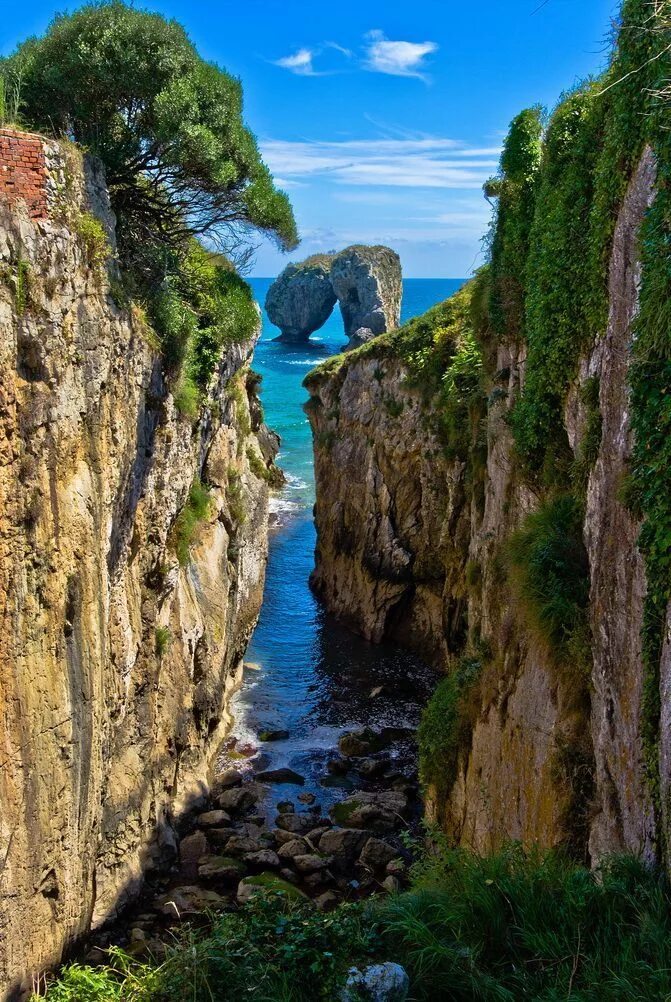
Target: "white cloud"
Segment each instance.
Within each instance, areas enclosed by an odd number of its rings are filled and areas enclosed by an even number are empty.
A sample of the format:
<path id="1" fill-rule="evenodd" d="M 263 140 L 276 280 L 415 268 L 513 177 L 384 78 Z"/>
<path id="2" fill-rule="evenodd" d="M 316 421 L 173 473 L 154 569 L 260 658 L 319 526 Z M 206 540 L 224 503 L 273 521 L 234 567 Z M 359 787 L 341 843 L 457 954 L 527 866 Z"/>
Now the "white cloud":
<path id="1" fill-rule="evenodd" d="M 429 41 L 418 43 L 400 40 L 388 40 L 381 30 L 375 30 L 368 33 L 367 38 L 369 42 L 367 49 L 365 65 L 369 70 L 390 75 L 410 77 L 415 77 L 426 80 L 426 76 L 423 72 L 425 58 L 438 50 L 438 46 L 435 42 Z"/>
<path id="2" fill-rule="evenodd" d="M 297 75 L 308 76 L 312 76 L 316 75 L 313 65 L 313 61 L 315 54 L 313 50 L 306 48 L 302 48 L 293 54 L 274 61 L 275 65 L 289 70 Z"/>
<path id="3" fill-rule="evenodd" d="M 314 60 L 328 50 L 334 51 L 348 59 L 353 55 L 351 51 L 335 42 L 327 41 L 314 48 L 302 47 L 292 54 L 273 61 L 274 65 L 284 68 L 297 75 L 304 76 L 325 76 L 339 71 L 336 67 L 318 71 L 314 65 Z"/>
<path id="4" fill-rule="evenodd" d="M 476 148 L 454 139 L 421 136 L 415 139 L 386 139 L 331 141 L 292 141 L 271 139 L 261 143 L 264 158 L 273 173 L 291 181 L 306 180 L 313 176 L 329 176 L 334 183 L 344 185 L 425 188 L 479 189 L 498 165 L 498 147 Z"/>

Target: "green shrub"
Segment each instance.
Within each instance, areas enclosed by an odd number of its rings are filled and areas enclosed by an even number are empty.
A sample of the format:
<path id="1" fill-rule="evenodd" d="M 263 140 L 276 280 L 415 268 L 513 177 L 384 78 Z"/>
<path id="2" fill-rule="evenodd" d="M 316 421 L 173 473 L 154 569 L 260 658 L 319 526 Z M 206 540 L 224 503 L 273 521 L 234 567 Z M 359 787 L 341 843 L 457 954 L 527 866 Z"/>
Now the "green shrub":
<path id="1" fill-rule="evenodd" d="M 580 389 L 580 395 L 585 411 L 585 426 L 583 436 L 578 446 L 573 469 L 573 478 L 579 496 L 585 496 L 589 474 L 597 459 L 602 437 L 602 417 L 599 398 L 600 390 L 600 380 L 596 375 L 585 380 Z"/>
<path id="2" fill-rule="evenodd" d="M 517 449 L 527 471 L 534 475 L 542 468 L 549 452 L 548 469 L 563 478 L 562 466 L 557 461 L 565 452 L 562 409 L 567 390 L 575 375 L 580 352 L 587 347 L 597 331 L 590 325 L 589 308 L 591 296 L 590 277 L 584 273 L 590 245 L 590 219 L 593 203 L 594 177 L 604 105 L 596 99 L 597 84 L 590 84 L 564 99 L 552 116 L 544 142 L 542 166 L 537 186 L 535 215 L 529 238 L 529 251 L 525 272 L 528 288 L 525 297 L 524 335 L 527 345 L 524 391 L 513 412 L 513 427 Z"/>
<path id="3" fill-rule="evenodd" d="M 462 850 L 451 850 L 439 841 L 440 851 L 425 860 L 416 873 L 416 890 L 390 900 L 380 918 L 382 939 L 388 955 L 404 965 L 411 978 L 412 998 L 420 1002 L 449 999 L 453 1002 L 521 1002 L 558 1002 L 569 999 L 579 1002 L 667 1001 L 671 988 L 671 898 L 666 882 L 633 857 L 608 859 L 594 873 L 555 854 L 526 854 L 517 845 L 483 859 Z"/>
<path id="4" fill-rule="evenodd" d="M 226 494 L 229 510 L 233 521 L 238 527 L 244 525 L 247 520 L 247 512 L 240 475 L 236 470 L 230 469 L 228 475 L 228 481 Z"/>
<path id="5" fill-rule="evenodd" d="M 578 1002 L 666 1002 L 671 994 L 671 896 L 666 880 L 630 856 L 607 859 L 595 872 L 572 863 L 559 854 L 526 853 L 515 844 L 485 858 L 450 847 L 435 833 L 431 836 L 432 848 L 413 869 L 413 890 L 370 905 L 344 905 L 327 914 L 278 894 L 258 896 L 239 911 L 214 915 L 207 930 L 184 930 L 170 947 L 164 963 L 138 962 L 113 949 L 106 969 L 68 965 L 48 988 L 46 1002 L 224 1002 L 249 996 L 257 1002 L 331 1002 L 339 997 L 349 967 L 393 959 L 408 970 L 414 1002 L 474 1002 L 563 1002 L 568 999 Z"/>
<path id="6" fill-rule="evenodd" d="M 94 271 L 99 272 L 103 267 L 109 253 L 109 246 L 106 232 L 101 222 L 89 212 L 78 212 L 74 221 L 74 228 L 84 247 L 89 267 Z"/>
<path id="7" fill-rule="evenodd" d="M 511 537 L 505 547 L 509 578 L 521 615 L 529 632 L 553 653 L 558 662 L 575 668 L 579 677 L 584 673 L 588 649 L 587 609 L 589 596 L 589 565 L 582 537 L 582 509 L 572 495 L 560 495 L 545 502 L 539 510 L 529 515 L 523 524 Z"/>
<path id="8" fill-rule="evenodd" d="M 173 546 L 179 562 L 181 566 L 186 566 L 190 560 L 190 551 L 199 527 L 209 516 L 211 508 L 211 498 L 209 488 L 196 477 L 191 486 L 186 504 L 177 517 L 171 534 Z"/>
<path id="9" fill-rule="evenodd" d="M 244 440 L 251 432 L 251 425 L 247 392 L 244 373 L 239 371 L 231 380 L 226 387 L 226 393 L 229 399 L 233 401 L 235 410 L 235 419 L 239 436 L 238 446 L 241 448 Z"/>
<path id="10" fill-rule="evenodd" d="M 391 418 L 398 419 L 402 414 L 404 410 L 404 402 L 401 400 L 397 400 L 390 396 L 385 395 L 383 398 L 383 402 L 385 409 Z"/>
<path id="11" fill-rule="evenodd" d="M 523 111 L 512 121 L 502 154 L 499 177 L 488 182 L 484 189 L 487 198 L 498 198 L 498 203 L 491 244 L 491 264 L 489 313 L 494 330 L 500 339 L 515 340 L 522 336 L 526 283 L 526 266 L 530 233 L 534 213 L 536 186 L 541 160 L 542 111 L 539 106 Z"/>
<path id="12" fill-rule="evenodd" d="M 171 642 L 171 632 L 169 628 L 165 626 L 160 626 L 155 628 L 155 651 L 158 658 L 161 659 L 167 651 Z"/>
<path id="13" fill-rule="evenodd" d="M 456 776 L 459 753 L 464 747 L 470 735 L 470 723 L 467 703 L 482 670 L 482 660 L 478 657 L 463 657 L 438 685 L 422 714 L 418 732 L 418 740 L 420 763 L 420 776 L 424 785 L 433 787 L 439 799 L 443 799 L 450 789 Z"/>
<path id="14" fill-rule="evenodd" d="M 270 487 L 277 489 L 281 488 L 284 483 L 284 477 L 281 470 L 272 464 L 269 468 L 260 456 L 252 447 L 248 447 L 247 452 L 247 457 L 250 469 L 255 476 L 269 484 Z"/>
<path id="15" fill-rule="evenodd" d="M 234 999 L 253 998 L 255 1002 L 333 1002 L 345 980 L 349 963 L 371 959 L 377 945 L 376 925 L 363 909 L 348 904 L 329 914 L 317 912 L 311 904 L 294 902 L 280 893 L 257 895 L 239 912 L 213 916 L 211 927 L 205 933 L 187 930 L 168 951 L 167 959 L 158 966 L 137 963 L 117 952 L 112 956 L 114 967 L 97 970 L 76 966 L 66 967 L 57 982 L 47 992 L 47 1002 L 183 1002 L 227 1002 Z"/>

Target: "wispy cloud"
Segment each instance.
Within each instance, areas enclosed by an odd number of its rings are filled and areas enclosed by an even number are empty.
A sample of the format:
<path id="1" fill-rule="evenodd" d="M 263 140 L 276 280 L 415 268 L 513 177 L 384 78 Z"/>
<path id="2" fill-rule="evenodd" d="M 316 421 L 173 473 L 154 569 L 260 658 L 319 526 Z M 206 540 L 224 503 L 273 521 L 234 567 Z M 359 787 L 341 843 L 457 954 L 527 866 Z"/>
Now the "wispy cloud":
<path id="1" fill-rule="evenodd" d="M 314 60 L 327 50 L 331 50 L 348 59 L 352 57 L 352 51 L 335 42 L 327 41 L 313 48 L 305 47 L 300 48 L 294 53 L 272 61 L 274 65 L 284 68 L 297 75 L 313 77 L 331 75 L 338 70 L 334 68 L 316 70 Z"/>
<path id="2" fill-rule="evenodd" d="M 313 61 L 315 53 L 313 50 L 306 48 L 301 48 L 293 54 L 274 60 L 274 64 L 288 70 L 296 75 L 307 76 L 312 76 L 316 75 L 313 65 Z"/>
<path id="3" fill-rule="evenodd" d="M 291 181 L 306 180 L 313 176 L 328 175 L 332 182 L 343 185 L 473 189 L 479 189 L 497 166 L 499 149 L 495 147 L 476 148 L 454 139 L 422 136 L 414 139 L 383 139 L 332 141 L 293 141 L 269 139 L 261 144 L 263 155 L 273 173 Z"/>
<path id="4" fill-rule="evenodd" d="M 388 39 L 382 31 L 376 29 L 368 33 L 367 37 L 368 43 L 364 67 L 372 71 L 390 75 L 419 78 L 426 81 L 425 58 L 438 50 L 438 44 L 432 41 L 416 42 Z"/>

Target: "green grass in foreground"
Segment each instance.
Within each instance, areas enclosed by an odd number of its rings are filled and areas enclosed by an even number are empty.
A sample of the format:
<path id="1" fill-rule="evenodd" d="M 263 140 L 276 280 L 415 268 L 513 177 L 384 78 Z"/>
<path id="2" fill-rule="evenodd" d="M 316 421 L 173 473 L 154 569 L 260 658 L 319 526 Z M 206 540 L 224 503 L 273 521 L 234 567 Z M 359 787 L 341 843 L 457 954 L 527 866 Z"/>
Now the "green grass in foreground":
<path id="1" fill-rule="evenodd" d="M 404 964 L 411 977 L 411 999 L 424 1002 L 443 998 L 452 1002 L 518 1002 L 523 999 L 539 1002 L 651 1002 L 671 999 L 671 895 L 667 882 L 631 857 L 612 858 L 595 874 L 554 855 L 527 855 L 516 845 L 485 859 L 444 847 L 415 867 L 413 890 L 377 904 L 347 905 L 328 915 L 278 897 L 255 901 L 238 912 L 218 916 L 206 934 L 187 932 L 161 965 L 134 962 L 117 951 L 110 954 L 110 967 L 96 970 L 75 965 L 65 968 L 47 993 L 48 1002 L 173 1002 L 222 1002 L 252 997 L 257 1002 L 310 1002 L 337 999 L 349 964 L 389 958 Z"/>

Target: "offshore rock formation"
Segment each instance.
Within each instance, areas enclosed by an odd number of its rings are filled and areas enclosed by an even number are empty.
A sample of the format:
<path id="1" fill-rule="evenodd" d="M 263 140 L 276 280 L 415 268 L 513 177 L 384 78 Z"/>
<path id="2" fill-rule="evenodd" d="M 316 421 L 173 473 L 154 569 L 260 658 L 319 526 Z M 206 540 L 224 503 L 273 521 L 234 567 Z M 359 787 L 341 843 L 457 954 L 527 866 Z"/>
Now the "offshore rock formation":
<path id="1" fill-rule="evenodd" d="M 332 257 L 328 255 L 315 255 L 298 264 L 289 264 L 267 291 L 265 308 L 272 323 L 281 330 L 280 340 L 291 343 L 305 343 L 310 335 L 325 324 L 332 312 L 336 299 L 330 279 Z"/>
<path id="2" fill-rule="evenodd" d="M 346 249 L 336 256 L 331 267 L 331 281 L 340 306 L 346 336 L 350 339 L 346 348 L 354 348 L 387 331 L 395 328 L 399 325 L 402 294 L 402 279 L 400 259 L 394 251 L 384 246 L 355 245 Z"/>
<path id="3" fill-rule="evenodd" d="M 171 860 L 175 845 L 174 824 L 180 813 L 206 797 L 209 765 L 227 725 L 226 701 L 241 669 L 241 659 L 261 603 L 266 558 L 268 485 L 259 471 L 271 459 L 273 440 L 261 425 L 248 372 L 254 341 L 233 345 L 222 358 L 203 408 L 195 421 L 178 413 L 141 312 L 118 307 L 114 299 L 114 265 L 99 265 L 87 239 L 91 212 L 103 222 L 113 247 L 114 227 L 103 182 L 92 163 L 84 168 L 69 147 L 20 136 L 15 142 L 39 146 L 43 157 L 30 167 L 44 187 L 46 211 L 29 211 L 22 201 L 0 208 L 0 322 L 2 326 L 0 401 L 0 731 L 2 738 L 0 790 L 0 997 L 14 999 L 29 986 L 33 973 L 56 962 L 77 937 L 109 918 L 140 888 L 145 870 Z M 182 520 L 194 479 L 208 485 L 211 504 L 194 537 L 189 559 L 178 561 Z"/>
<path id="4" fill-rule="evenodd" d="M 655 158 L 647 149 L 630 181 L 618 216 L 610 256 L 610 317 L 607 330 L 585 354 L 564 406 L 563 426 L 573 455 L 579 457 L 590 417 L 584 389 L 597 381 L 602 440 L 588 480 L 582 527 L 589 564 L 589 619 L 593 640 L 587 697 L 569 669 L 560 667 L 550 646 L 528 625 L 501 564 L 509 536 L 539 504 L 539 496 L 518 473 L 509 416 L 524 380 L 526 360 L 523 343 L 492 343 L 481 466 L 473 473 L 461 456 L 446 452 L 441 432 L 445 402 L 412 377 L 397 339 L 384 338 L 310 373 L 305 383 L 312 397 L 306 406 L 314 435 L 317 488 L 316 520 L 318 537 L 313 585 L 332 612 L 372 641 L 392 638 L 450 672 L 466 649 L 483 651 L 481 674 L 462 704 L 466 717 L 453 769 L 429 789 L 429 811 L 459 843 L 487 853 L 510 838 L 544 846 L 565 844 L 594 861 L 609 852 L 630 851 L 652 859 L 664 837 L 665 815 L 655 818 L 644 770 L 642 624 L 647 575 L 637 545 L 641 523 L 624 506 L 619 490 L 631 453 L 630 353 L 641 278 L 639 232 L 655 193 Z M 662 648 L 662 715 L 659 758 L 661 788 L 669 789 L 669 646 Z"/>
<path id="5" fill-rule="evenodd" d="M 335 303 L 339 302 L 349 349 L 356 347 L 376 336 L 398 326 L 402 294 L 402 281 L 400 260 L 397 254 L 387 247 L 356 245 L 348 248 L 336 255 L 316 255 L 299 264 L 290 264 L 268 289 L 265 305 L 270 321 L 281 329 L 281 336 L 277 339 L 293 343 L 303 343 L 328 320 Z"/>

